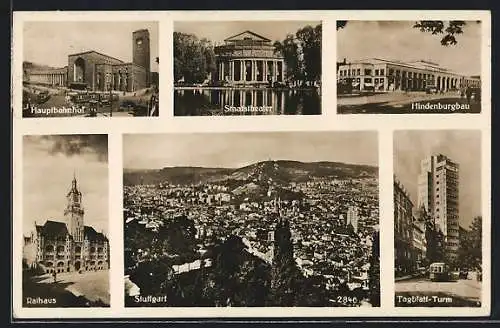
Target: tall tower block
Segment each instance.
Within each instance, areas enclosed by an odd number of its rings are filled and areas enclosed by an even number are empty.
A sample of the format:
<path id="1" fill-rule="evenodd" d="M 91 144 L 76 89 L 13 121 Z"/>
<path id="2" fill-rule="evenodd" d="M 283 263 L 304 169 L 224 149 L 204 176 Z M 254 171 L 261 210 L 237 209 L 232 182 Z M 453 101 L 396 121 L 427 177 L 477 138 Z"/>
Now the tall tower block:
<path id="1" fill-rule="evenodd" d="M 454 162 L 446 156 L 441 154 L 435 154 L 421 161 L 421 171 L 418 180 L 418 205 L 424 207 L 433 219 L 436 226 L 444 235 L 446 240 L 446 252 L 453 257 L 457 257 L 459 242 L 459 164 Z"/>
<path id="2" fill-rule="evenodd" d="M 150 84 L 150 37 L 148 29 L 142 29 L 133 32 L 133 63 L 143 67 L 146 69 L 146 80 L 148 87 Z"/>

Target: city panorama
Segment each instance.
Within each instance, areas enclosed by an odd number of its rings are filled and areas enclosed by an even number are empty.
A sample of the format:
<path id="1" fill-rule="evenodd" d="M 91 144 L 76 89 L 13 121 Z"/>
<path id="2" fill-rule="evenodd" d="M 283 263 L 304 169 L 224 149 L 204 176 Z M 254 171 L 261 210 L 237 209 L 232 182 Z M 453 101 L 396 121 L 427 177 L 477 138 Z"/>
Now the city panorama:
<path id="1" fill-rule="evenodd" d="M 376 132 L 315 132 L 124 135 L 124 178 L 125 306 L 192 307 L 296 307 L 379 306 L 379 249 L 378 160 Z M 202 144 L 204 149 L 196 149 L 191 145 Z"/>

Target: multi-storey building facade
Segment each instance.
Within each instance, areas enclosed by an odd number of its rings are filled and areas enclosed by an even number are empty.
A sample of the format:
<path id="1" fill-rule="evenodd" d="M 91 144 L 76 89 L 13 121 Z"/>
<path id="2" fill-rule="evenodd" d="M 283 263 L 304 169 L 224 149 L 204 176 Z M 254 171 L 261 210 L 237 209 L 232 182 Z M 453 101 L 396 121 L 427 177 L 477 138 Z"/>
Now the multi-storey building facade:
<path id="1" fill-rule="evenodd" d="M 225 44 L 215 47 L 214 50 L 216 55 L 217 73 L 212 78 L 219 82 L 224 82 L 230 85 L 259 85 L 277 82 L 283 82 L 285 79 L 285 69 L 284 58 L 276 53 L 276 48 L 271 44 L 271 40 L 250 31 L 245 31 L 224 40 Z"/>
<path id="2" fill-rule="evenodd" d="M 468 87 L 475 88 L 481 88 L 480 76 L 467 76 L 444 68 L 435 63 L 424 61 L 405 62 L 393 61 L 377 58 L 370 58 L 348 62 L 345 60 L 337 64 L 337 82 L 345 84 L 351 83 L 354 90 L 370 90 L 383 92 L 398 91 L 424 91 L 428 88 L 433 87 L 441 91 L 462 90 Z"/>
<path id="3" fill-rule="evenodd" d="M 39 267 L 46 273 L 59 273 L 76 271 L 80 272 L 109 269 L 109 242 L 107 237 L 102 233 L 97 232 L 93 227 L 84 225 L 84 210 L 82 202 L 82 194 L 78 188 L 76 179 L 74 178 L 70 189 L 66 196 L 67 205 L 64 211 L 65 222 L 48 220 L 42 225 L 35 224 L 35 228 L 31 235 L 24 238 L 23 259 L 27 266 L 32 268 Z"/>
<path id="4" fill-rule="evenodd" d="M 68 65 L 62 68 L 49 68 L 39 69 L 28 63 L 23 63 L 23 80 L 24 82 L 77 89 L 86 89 L 94 91 L 112 91 L 110 90 L 133 92 L 150 86 L 151 77 L 150 66 L 150 42 L 148 30 L 140 30 L 133 32 L 132 36 L 133 42 L 133 60 L 130 64 L 121 60 L 93 50 L 68 55 Z"/>
<path id="5" fill-rule="evenodd" d="M 436 227 L 442 232 L 445 237 L 445 254 L 451 257 L 456 257 L 459 245 L 459 209 L 458 205 L 459 189 L 459 165 L 444 155 L 438 154 L 422 160 L 420 168 L 421 172 L 418 179 L 418 202 L 419 206 L 423 206 L 433 219 Z"/>
<path id="6" fill-rule="evenodd" d="M 426 230 L 425 222 L 417 220 L 415 217 L 413 220 L 413 232 L 412 230 L 413 237 L 413 247 L 415 254 L 416 268 L 422 267 L 422 265 L 426 256 L 426 250 L 427 250 L 425 234 L 425 228 Z"/>
<path id="7" fill-rule="evenodd" d="M 413 272 L 416 268 L 416 262 L 413 239 L 413 204 L 408 193 L 400 182 L 394 177 L 394 213 L 395 263 L 396 270 L 401 274 Z"/>

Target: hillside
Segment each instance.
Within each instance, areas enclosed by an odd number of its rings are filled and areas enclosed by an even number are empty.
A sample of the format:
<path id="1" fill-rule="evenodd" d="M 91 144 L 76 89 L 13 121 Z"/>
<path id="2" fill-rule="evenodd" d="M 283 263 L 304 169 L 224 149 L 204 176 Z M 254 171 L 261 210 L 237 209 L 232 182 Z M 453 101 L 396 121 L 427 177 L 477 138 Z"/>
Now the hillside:
<path id="1" fill-rule="evenodd" d="M 378 174 L 378 168 L 373 166 L 363 165 L 358 165 L 335 162 L 317 162 L 307 163 L 295 161 L 264 161 L 240 168 L 235 169 L 231 168 L 176 167 L 168 167 L 157 170 L 124 170 L 124 174 L 123 181 L 124 185 L 151 184 L 157 184 L 161 182 L 168 182 L 174 184 L 186 185 L 211 182 L 214 183 L 219 182 L 223 183 L 233 189 L 242 188 L 259 189 L 271 182 L 282 183 L 298 182 L 310 180 L 311 178 L 330 177 L 339 177 L 354 178 L 362 176 L 371 176 L 376 177 Z M 252 183 L 255 185 L 248 185 Z"/>

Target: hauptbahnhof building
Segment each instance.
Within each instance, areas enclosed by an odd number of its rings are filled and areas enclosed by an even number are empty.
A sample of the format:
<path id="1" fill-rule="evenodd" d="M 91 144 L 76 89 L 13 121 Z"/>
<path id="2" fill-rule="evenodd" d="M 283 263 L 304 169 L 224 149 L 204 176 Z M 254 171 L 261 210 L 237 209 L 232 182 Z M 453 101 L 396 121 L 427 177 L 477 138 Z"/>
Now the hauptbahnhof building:
<path id="1" fill-rule="evenodd" d="M 427 61 L 419 61 L 409 62 L 393 61 L 377 58 L 370 58 L 349 62 L 345 59 L 337 65 L 337 82 L 345 84 L 352 83 L 353 90 L 396 91 L 424 91 L 428 88 L 433 87 L 440 91 L 460 90 L 468 87 L 473 88 L 481 88 L 480 76 L 468 76 L 457 73 L 442 67 L 435 63 Z"/>
<path id="2" fill-rule="evenodd" d="M 224 40 L 224 44 L 214 48 L 217 66 L 217 74 L 213 77 L 215 81 L 224 82 L 230 85 L 255 85 L 272 83 L 277 82 L 283 82 L 285 78 L 285 69 L 284 58 L 276 52 L 275 46 L 271 44 L 271 40 L 253 32 L 249 31 L 245 31 L 236 35 L 230 37 Z"/>
<path id="3" fill-rule="evenodd" d="M 61 68 L 46 68 L 40 69 L 27 62 L 23 63 L 23 81 L 29 83 L 63 87 L 68 87 L 72 89 L 83 89 L 95 91 L 108 91 L 112 90 L 132 92 L 149 87 L 151 82 L 150 59 L 150 38 L 148 29 L 143 29 L 132 32 L 133 46 L 133 61 L 128 63 L 116 58 L 94 51 L 89 51 L 68 55 L 68 66 Z"/>

